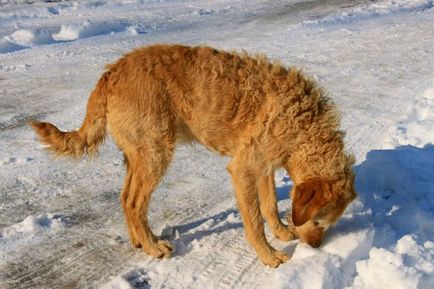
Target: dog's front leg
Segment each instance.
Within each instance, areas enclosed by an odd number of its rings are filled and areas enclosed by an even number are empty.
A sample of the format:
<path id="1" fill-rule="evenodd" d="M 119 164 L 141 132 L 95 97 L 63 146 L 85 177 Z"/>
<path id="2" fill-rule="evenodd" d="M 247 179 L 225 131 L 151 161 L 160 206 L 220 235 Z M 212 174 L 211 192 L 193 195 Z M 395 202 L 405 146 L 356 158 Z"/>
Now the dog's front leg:
<path id="1" fill-rule="evenodd" d="M 235 157 L 228 166 L 228 171 L 230 172 L 234 186 L 239 210 L 243 220 L 246 238 L 249 243 L 255 250 L 259 259 L 265 264 L 273 268 L 277 267 L 282 263 L 288 260 L 289 258 L 284 252 L 276 251 L 268 242 L 265 235 L 263 221 L 260 212 L 258 195 L 257 190 L 257 175 L 254 166 L 250 166 L 246 164 L 242 157 L 239 158 Z"/>
<path id="2" fill-rule="evenodd" d="M 279 239 L 283 241 L 289 241 L 295 239 L 295 234 L 291 231 L 290 227 L 283 224 L 279 216 L 278 211 L 277 201 L 275 189 L 274 172 L 267 176 L 263 176 L 259 178 L 258 185 L 258 191 L 260 203 L 260 207 L 262 215 L 267 221 L 271 230 L 275 236 Z"/>

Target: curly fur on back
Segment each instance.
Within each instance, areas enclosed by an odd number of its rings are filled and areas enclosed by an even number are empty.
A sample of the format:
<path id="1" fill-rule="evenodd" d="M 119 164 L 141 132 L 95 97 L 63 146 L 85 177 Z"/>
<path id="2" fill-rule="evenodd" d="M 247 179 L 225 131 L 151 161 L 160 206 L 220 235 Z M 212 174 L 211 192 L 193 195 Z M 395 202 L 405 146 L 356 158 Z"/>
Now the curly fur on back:
<path id="1" fill-rule="evenodd" d="M 78 132 L 63 133 L 51 124 L 34 122 L 33 127 L 54 152 L 75 156 L 94 151 L 104 138 L 107 126 L 118 146 L 123 150 L 128 165 L 122 200 L 131 239 L 134 245 L 143 247 L 145 251 L 154 256 L 168 256 L 172 247 L 153 236 L 147 223 L 146 212 L 150 196 L 167 169 L 177 142 L 197 141 L 213 151 L 232 157 L 228 170 L 232 177 L 248 240 L 264 263 L 274 267 L 288 258 L 285 254 L 274 250 L 268 243 L 263 232 L 261 215 L 269 221 L 273 234 L 287 241 L 295 235 L 278 218 L 273 179 L 274 170 L 282 166 L 287 170 L 294 182 L 293 199 L 298 199 L 297 187 L 303 188 L 304 196 L 297 222 L 304 222 L 315 217 L 312 212 L 324 214 L 323 205 L 337 213 L 327 220 L 334 223 L 354 196 L 352 166 L 354 159 L 344 151 L 344 133 L 339 130 L 339 116 L 334 105 L 317 84 L 295 68 L 287 68 L 277 62 L 271 62 L 263 55 L 251 56 L 246 53 L 227 52 L 203 46 L 191 47 L 176 45 L 155 45 L 134 50 L 121 58 L 116 63 L 109 65 L 90 98 L 85 122 Z M 320 196 L 320 198 L 306 198 L 306 194 Z"/>

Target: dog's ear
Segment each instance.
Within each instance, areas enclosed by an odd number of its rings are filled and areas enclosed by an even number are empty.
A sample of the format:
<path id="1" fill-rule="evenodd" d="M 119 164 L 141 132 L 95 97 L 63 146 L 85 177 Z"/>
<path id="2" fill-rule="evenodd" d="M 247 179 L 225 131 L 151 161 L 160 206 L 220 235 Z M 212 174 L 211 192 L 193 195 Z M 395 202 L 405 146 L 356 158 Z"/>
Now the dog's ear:
<path id="1" fill-rule="evenodd" d="M 293 195 L 292 206 L 292 220 L 295 226 L 301 226 L 316 215 L 331 199 L 331 185 L 327 182 L 319 180 L 311 180 L 303 182 L 295 187 L 295 191 Z"/>

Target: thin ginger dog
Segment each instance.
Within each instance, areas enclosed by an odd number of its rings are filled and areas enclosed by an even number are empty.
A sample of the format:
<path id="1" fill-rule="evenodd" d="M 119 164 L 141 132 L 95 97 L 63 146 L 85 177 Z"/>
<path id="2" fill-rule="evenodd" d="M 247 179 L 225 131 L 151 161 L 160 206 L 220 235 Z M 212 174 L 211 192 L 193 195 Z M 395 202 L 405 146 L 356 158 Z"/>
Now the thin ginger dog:
<path id="1" fill-rule="evenodd" d="M 155 45 L 134 50 L 108 66 L 89 98 L 85 120 L 79 131 L 63 132 L 52 124 L 34 121 L 30 123 L 54 154 L 81 157 L 84 153 L 92 154 L 103 141 L 108 129 L 125 156 L 127 171 L 121 197 L 130 239 L 132 243 L 154 257 L 169 257 L 173 251 L 170 243 L 155 236 L 148 226 L 147 211 L 151 195 L 165 173 L 178 142 L 199 142 L 209 149 L 232 158 L 227 168 L 232 178 L 239 210 L 242 217 L 247 240 L 264 264 L 275 268 L 290 258 L 286 254 L 271 247 L 264 233 L 263 217 L 267 220 L 273 234 L 285 242 L 297 237 L 314 247 L 320 246 L 326 230 L 338 220 L 347 206 L 356 196 L 353 185 L 354 177 L 351 167 L 355 160 L 344 151 L 343 132 L 339 130 L 339 117 L 335 107 L 316 84 L 294 68 L 288 69 L 277 63 L 271 63 L 263 56 L 252 57 L 246 54 L 230 53 L 206 47 L 189 47 L 177 45 Z M 274 183 L 274 171 L 281 167 L 285 168 L 295 184 L 291 192 L 292 206 L 292 219 L 289 226 L 283 224 L 278 214 Z"/>

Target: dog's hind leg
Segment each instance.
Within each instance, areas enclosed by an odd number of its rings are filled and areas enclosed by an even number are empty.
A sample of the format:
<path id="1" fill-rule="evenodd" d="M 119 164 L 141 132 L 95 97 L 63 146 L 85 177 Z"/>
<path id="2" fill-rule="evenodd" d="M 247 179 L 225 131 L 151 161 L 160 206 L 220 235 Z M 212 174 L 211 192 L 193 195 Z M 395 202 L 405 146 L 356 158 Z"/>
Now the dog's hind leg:
<path id="1" fill-rule="evenodd" d="M 287 226 L 283 224 L 279 216 L 278 211 L 277 201 L 275 189 L 274 174 L 270 174 L 272 175 L 260 177 L 258 181 L 258 192 L 260 203 L 260 208 L 262 216 L 266 219 L 273 234 L 279 239 L 283 241 L 288 241 L 292 240 L 296 237 Z"/>
<path id="2" fill-rule="evenodd" d="M 129 236 L 132 243 L 135 247 L 141 247 L 141 243 L 139 241 L 132 222 L 132 216 L 129 216 L 130 212 L 127 208 L 127 202 L 131 184 L 132 176 L 132 172 L 128 159 L 126 155 L 124 155 L 125 163 L 127 169 L 127 173 L 125 177 L 123 188 L 121 195 L 121 203 L 125 213 L 126 220 L 128 231 Z"/>
<path id="3" fill-rule="evenodd" d="M 141 146 L 125 152 L 128 162 L 128 171 L 126 179 L 126 184 L 121 198 L 125 211 L 125 215 L 132 243 L 136 246 L 141 246 L 146 253 L 158 258 L 171 256 L 172 251 L 172 247 L 169 242 L 163 240 L 159 240 L 151 231 L 148 224 L 147 214 L 149 202 L 151 198 L 152 193 L 158 185 L 166 170 L 170 162 L 173 153 L 174 145 L 174 140 L 165 141 L 147 141 Z"/>
<path id="4" fill-rule="evenodd" d="M 255 250 L 259 259 L 265 264 L 274 268 L 278 266 L 289 259 L 289 258 L 284 252 L 276 251 L 268 242 L 265 235 L 263 222 L 260 211 L 257 187 L 257 178 L 258 176 L 254 169 L 259 166 L 248 165 L 245 156 L 248 154 L 241 153 L 232 160 L 228 166 L 228 171 L 230 172 L 234 186 L 239 210 L 243 220 L 246 238 L 250 244 Z"/>

